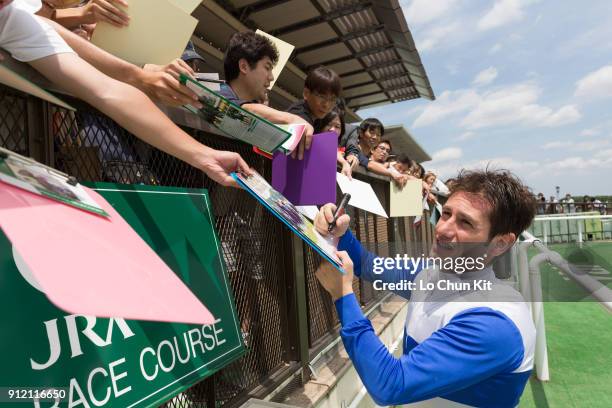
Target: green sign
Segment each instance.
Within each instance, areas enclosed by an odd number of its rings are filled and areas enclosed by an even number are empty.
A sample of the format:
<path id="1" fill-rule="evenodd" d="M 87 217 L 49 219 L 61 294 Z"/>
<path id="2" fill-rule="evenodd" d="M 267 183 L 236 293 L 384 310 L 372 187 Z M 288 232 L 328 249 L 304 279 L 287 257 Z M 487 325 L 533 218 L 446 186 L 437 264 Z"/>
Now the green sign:
<path id="1" fill-rule="evenodd" d="M 190 325 L 101 318 L 67 314 L 53 306 L 40 291 L 27 268 L 4 235 L 0 233 L 0 305 L 3 315 L 0 325 L 0 345 L 2 352 L 0 378 L 0 406 L 69 407 L 155 407 L 244 354 L 244 348 L 230 286 L 221 256 L 221 249 L 214 230 L 209 199 L 206 191 L 163 187 L 131 186 L 97 183 L 95 187 L 203 302 L 217 319 L 214 325 Z M 13 390 L 26 388 L 38 390 L 51 387 L 62 389 L 66 396 L 59 402 L 43 401 L 17 405 L 11 403 L 18 395 Z M 70 248 L 66 248 L 64 256 L 70 256 Z"/>

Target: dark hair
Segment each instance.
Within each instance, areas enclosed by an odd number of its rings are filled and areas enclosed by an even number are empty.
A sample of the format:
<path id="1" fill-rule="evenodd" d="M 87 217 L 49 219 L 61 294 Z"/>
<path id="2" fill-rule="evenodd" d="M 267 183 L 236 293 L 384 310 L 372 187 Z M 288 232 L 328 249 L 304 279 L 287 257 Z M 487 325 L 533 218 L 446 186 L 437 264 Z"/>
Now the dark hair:
<path id="1" fill-rule="evenodd" d="M 392 145 L 389 139 L 383 139 L 376 145 L 376 149 L 380 144 L 387 144 L 389 147 L 391 151 L 392 149 Z"/>
<path id="2" fill-rule="evenodd" d="M 397 156 L 395 161 L 399 163 L 403 164 L 409 167 L 410 167 L 412 162 L 410 158 L 406 154 L 402 153 Z"/>
<path id="3" fill-rule="evenodd" d="M 420 174 L 420 178 L 423 179 L 426 173 L 425 169 L 420 163 L 416 163 L 416 165 L 419 169 Z"/>
<path id="4" fill-rule="evenodd" d="M 334 118 L 337 117 L 339 118 L 341 125 L 341 130 L 340 137 L 345 134 L 346 126 L 344 116 L 344 111 L 337 106 L 336 105 L 321 121 L 320 129 L 322 129 L 329 125 Z"/>
<path id="5" fill-rule="evenodd" d="M 342 91 L 342 88 L 338 74 L 333 70 L 323 66 L 318 66 L 308 72 L 305 82 L 304 87 L 311 91 L 317 92 L 323 94 L 331 93 L 337 97 L 339 97 Z"/>
<path id="6" fill-rule="evenodd" d="M 499 234 L 513 233 L 517 237 L 530 226 L 535 215 L 536 209 L 535 199 L 530 189 L 526 186 L 515 176 L 507 170 L 479 170 L 469 171 L 464 169 L 460 171 L 456 178 L 449 180 L 448 185 L 452 194 L 463 192 L 477 194 L 483 197 L 490 204 L 489 218 L 491 225 L 489 240 Z"/>
<path id="7" fill-rule="evenodd" d="M 359 125 L 360 133 L 362 133 L 368 130 L 376 130 L 378 129 L 380 131 L 381 137 L 384 135 L 384 127 L 383 125 L 378 119 L 374 118 L 367 118 Z"/>
<path id="8" fill-rule="evenodd" d="M 229 82 L 235 79 L 239 76 L 239 61 L 244 58 L 252 69 L 257 65 L 257 63 L 265 57 L 269 57 L 273 64 L 276 64 L 278 60 L 278 51 L 275 45 L 266 37 L 251 31 L 238 32 L 231 36 L 227 46 L 224 58 L 224 69 L 225 81 Z"/>

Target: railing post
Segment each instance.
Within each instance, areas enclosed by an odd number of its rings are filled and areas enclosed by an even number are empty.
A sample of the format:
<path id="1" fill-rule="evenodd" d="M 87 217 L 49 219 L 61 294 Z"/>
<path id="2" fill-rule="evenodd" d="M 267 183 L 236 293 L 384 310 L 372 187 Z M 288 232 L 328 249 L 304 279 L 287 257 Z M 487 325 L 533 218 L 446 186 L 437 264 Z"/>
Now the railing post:
<path id="1" fill-rule="evenodd" d="M 310 380 L 309 357 L 309 339 L 308 316 L 308 304 L 306 292 L 307 284 L 306 280 L 304 250 L 303 241 L 294 234 L 290 234 L 291 247 L 292 251 L 292 259 L 294 275 L 295 314 L 297 326 L 297 344 L 298 352 L 301 368 L 301 381 L 303 385 Z"/>

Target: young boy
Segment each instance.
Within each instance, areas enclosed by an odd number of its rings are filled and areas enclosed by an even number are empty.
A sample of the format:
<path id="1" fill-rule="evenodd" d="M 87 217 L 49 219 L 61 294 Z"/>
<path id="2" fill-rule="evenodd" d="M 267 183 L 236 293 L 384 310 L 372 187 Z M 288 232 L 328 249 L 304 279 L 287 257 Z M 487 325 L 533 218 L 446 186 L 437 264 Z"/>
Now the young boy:
<path id="1" fill-rule="evenodd" d="M 275 46 L 268 38 L 250 31 L 234 33 L 227 44 L 224 60 L 224 71 L 226 84 L 222 84 L 220 93 L 230 101 L 239 105 L 243 108 L 264 118 L 275 124 L 288 124 L 303 123 L 307 125 L 302 141 L 296 150 L 298 158 L 302 160 L 304 148 L 309 150 L 314 129 L 307 121 L 296 115 L 274 109 L 264 104 L 270 84 L 274 79 L 272 70 L 278 59 L 278 52 Z"/>
<path id="2" fill-rule="evenodd" d="M 321 132 L 323 127 L 323 120 L 328 113 L 336 106 L 337 100 L 341 93 L 341 85 L 339 76 L 332 70 L 323 66 L 320 66 L 311 70 L 306 77 L 303 93 L 303 100 L 295 103 L 290 106 L 287 111 L 301 117 L 313 126 L 315 133 Z"/>

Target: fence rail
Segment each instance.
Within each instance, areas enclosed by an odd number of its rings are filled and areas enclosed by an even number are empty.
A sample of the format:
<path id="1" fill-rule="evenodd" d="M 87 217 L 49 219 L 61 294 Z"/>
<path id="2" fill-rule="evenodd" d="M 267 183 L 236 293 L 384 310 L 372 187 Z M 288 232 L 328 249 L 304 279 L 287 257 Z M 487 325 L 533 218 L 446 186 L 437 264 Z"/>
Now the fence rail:
<path id="1" fill-rule="evenodd" d="M 597 211 L 579 213 L 541 216 L 537 216 L 530 227 L 529 232 L 546 243 L 569 243 L 574 242 L 581 243 L 585 241 L 607 240 L 612 239 L 612 215 L 602 215 Z"/>
<path id="2" fill-rule="evenodd" d="M 177 186 L 209 189 L 216 225 L 241 324 L 241 330 L 249 352 L 244 357 L 164 404 L 168 407 L 231 407 L 239 405 L 250 396 L 260 397 L 302 369 L 302 380 L 307 379 L 309 358 L 319 352 L 337 336 L 338 320 L 330 297 L 320 286 L 313 276 L 321 257 L 294 237 L 280 222 L 244 191 L 220 186 L 209 179 L 201 172 L 140 141 L 110 119 L 81 101 L 62 95 L 78 111 L 72 112 L 0 85 L 0 145 L 77 177 L 81 181 L 106 181 L 118 183 Z M 426 251 L 432 235 L 431 225 L 424 221 L 419 228 L 414 227 L 412 217 L 387 219 L 351 208 L 351 229 L 362 242 L 382 254 L 399 251 L 414 255 Z M 250 146 L 221 136 L 196 117 L 179 110 L 169 110 L 169 116 L 194 138 L 214 148 L 239 152 L 244 159 L 267 179 L 271 177 L 271 162 L 253 153 Z M 354 177 L 370 182 L 384 206 L 389 206 L 389 181 L 359 171 Z M 382 297 L 368 284 L 355 279 L 354 284 L 355 292 L 364 308 Z"/>

